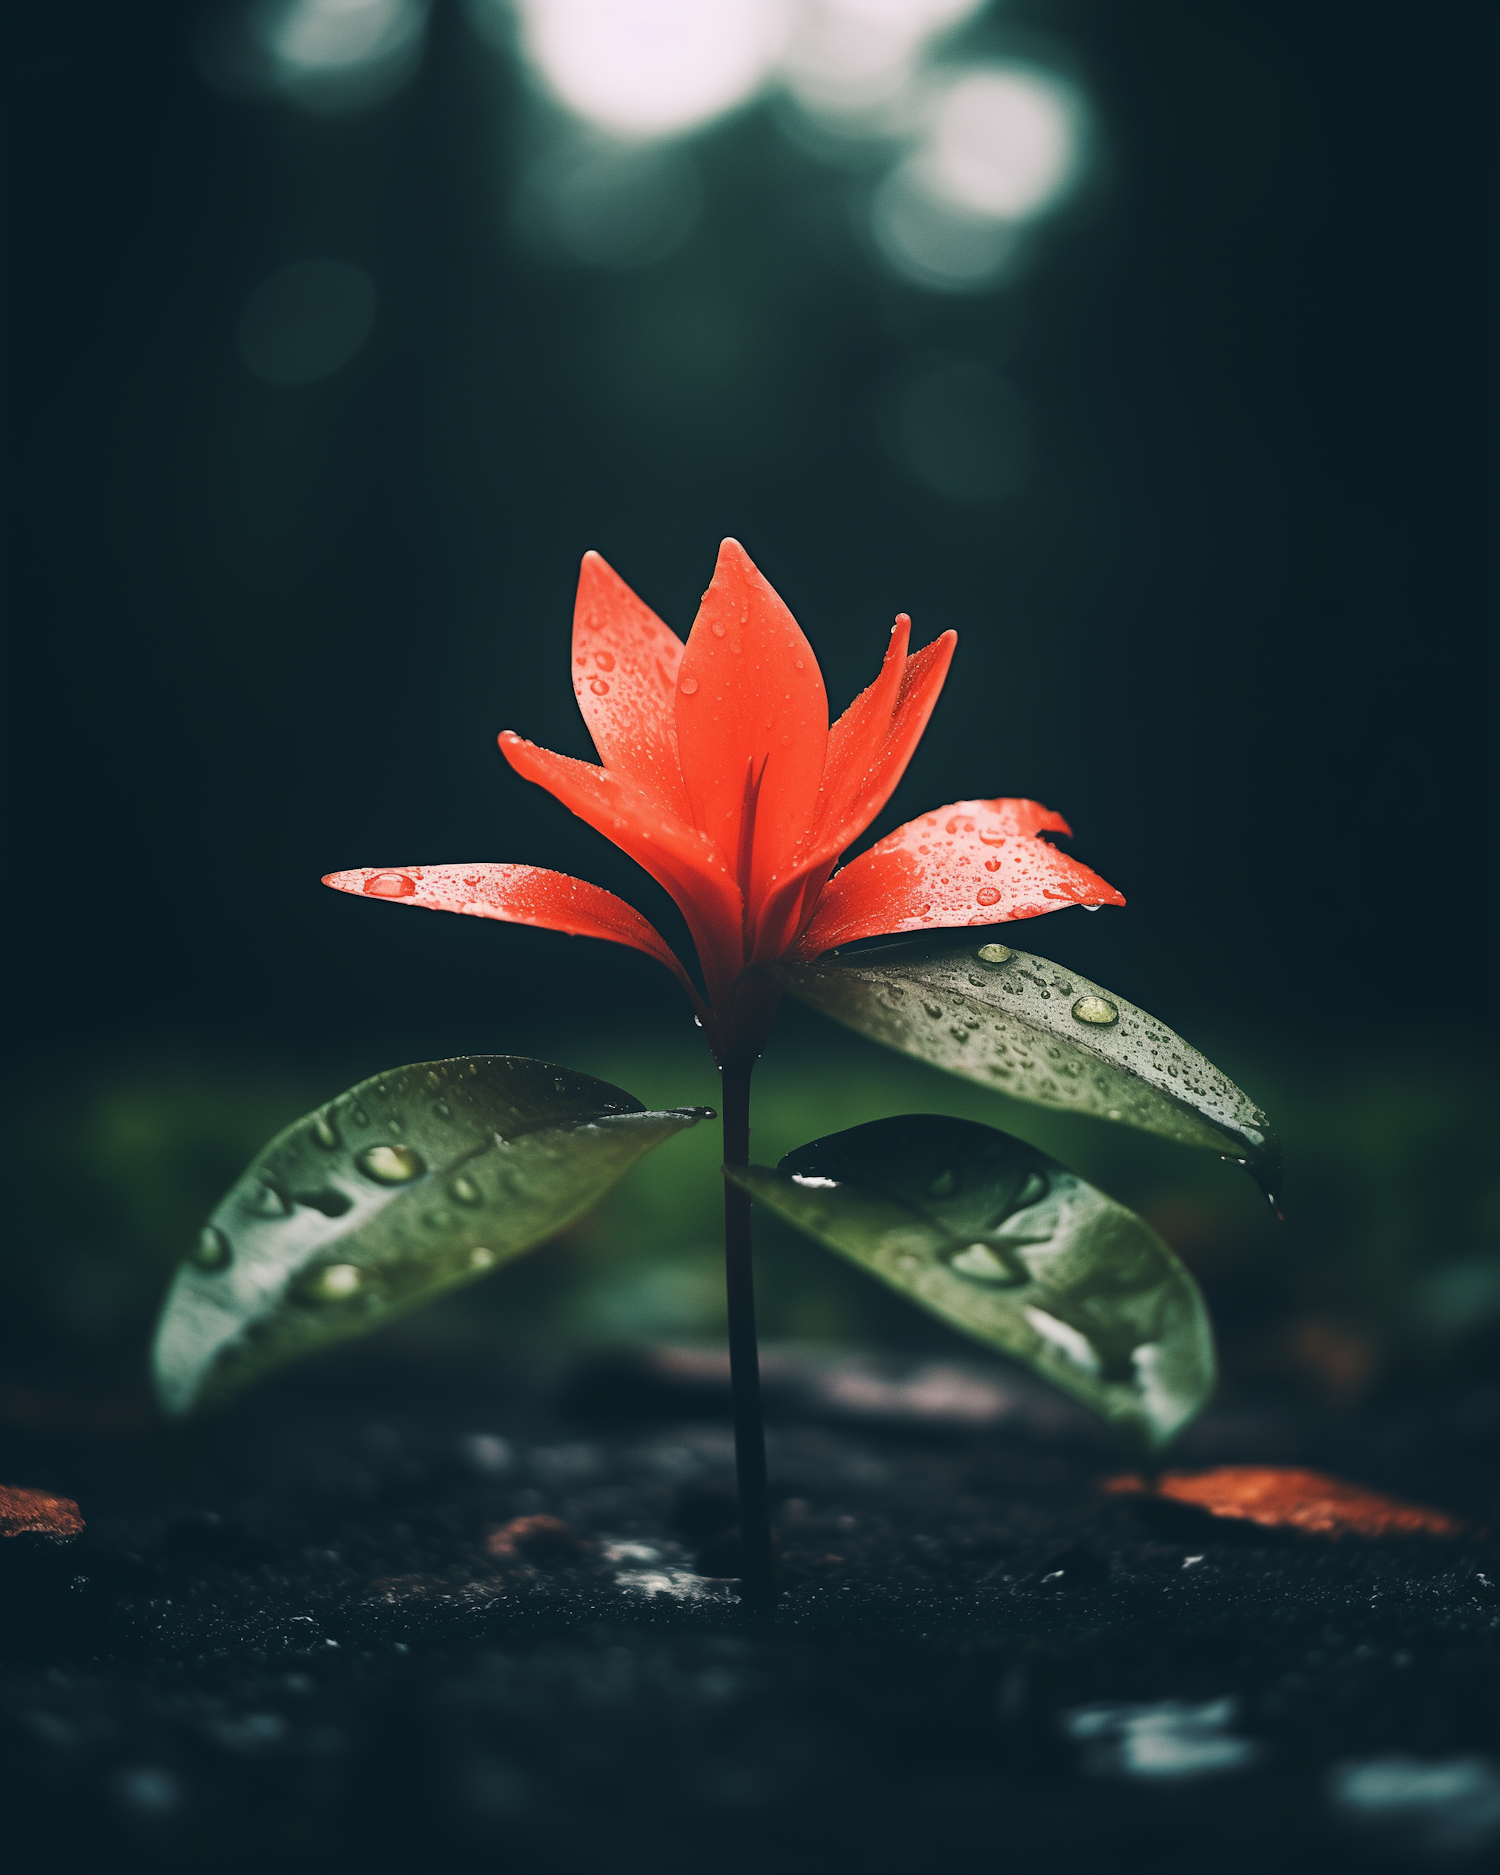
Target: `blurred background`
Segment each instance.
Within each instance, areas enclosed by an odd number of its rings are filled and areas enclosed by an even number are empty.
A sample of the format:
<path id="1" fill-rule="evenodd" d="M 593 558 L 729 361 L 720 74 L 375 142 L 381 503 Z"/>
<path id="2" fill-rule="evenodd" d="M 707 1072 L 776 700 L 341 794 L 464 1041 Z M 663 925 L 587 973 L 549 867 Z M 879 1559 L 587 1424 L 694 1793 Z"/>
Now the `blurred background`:
<path id="1" fill-rule="evenodd" d="M 1488 4 L 1400 0 L 390 0 L 7 0 L 7 574 L 12 941 L 8 1136 L 23 1177 L 0 1267 L 0 1414 L 22 1419 L 63 1386 L 136 1388 L 160 1291 L 208 1209 L 273 1130 L 376 1068 L 465 1051 L 533 1052 L 612 1078 L 650 1103 L 714 1101 L 714 1071 L 671 980 L 633 952 L 470 920 L 405 917 L 321 889 L 323 871 L 355 865 L 513 859 L 577 872 L 627 896 L 681 939 L 669 902 L 617 852 L 503 765 L 498 729 L 586 757 L 566 664 L 576 563 L 593 546 L 684 635 L 724 533 L 740 537 L 811 636 L 837 709 L 873 674 L 895 611 L 962 640 L 953 684 L 878 833 L 932 804 L 974 795 L 1025 794 L 1067 813 L 1079 854 L 1128 895 L 1127 911 L 1033 921 L 1017 939 L 1145 1005 L 1205 1050 L 1267 1107 L 1288 1144 L 1288 1230 L 1274 1235 L 1248 1182 L 1211 1160 L 1008 1105 L 788 1012 L 761 1073 L 757 1158 L 881 1114 L 923 1109 L 981 1117 L 1034 1139 L 1151 1216 L 1208 1286 L 1230 1372 L 1353 1407 L 1390 1379 L 1492 1356 L 1500 1317 L 1500 1175 L 1496 1166 L 1492 502 L 1496 14 Z M 522 1349 L 719 1332 L 714 1128 L 667 1147 L 568 1239 L 398 1332 Z M 961 1346 L 812 1247 L 765 1227 L 762 1290 L 767 1335 L 868 1345 Z"/>

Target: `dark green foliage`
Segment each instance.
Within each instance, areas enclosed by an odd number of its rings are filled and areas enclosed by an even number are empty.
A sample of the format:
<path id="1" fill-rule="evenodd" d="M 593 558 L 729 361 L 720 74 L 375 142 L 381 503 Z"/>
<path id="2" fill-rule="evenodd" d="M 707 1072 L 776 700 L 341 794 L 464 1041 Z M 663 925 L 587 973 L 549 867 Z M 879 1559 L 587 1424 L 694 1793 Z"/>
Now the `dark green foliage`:
<path id="1" fill-rule="evenodd" d="M 874 1122 L 806 1145 L 784 1158 L 776 1170 L 755 1166 L 730 1174 L 775 1212 L 965 1333 L 1020 1360 L 1100 1414 L 1138 1451 L 1161 1449 L 1206 1402 L 1215 1384 L 1215 1360 L 1208 1316 L 1196 1283 L 1150 1226 L 1049 1157 L 994 1128 L 939 1116 L 915 1115 Z"/>
<path id="2" fill-rule="evenodd" d="M 1036 1105 L 1091 1115 L 1215 1152 L 1245 1165 L 1275 1205 L 1281 1171 L 1281 1148 L 1264 1115 L 1237 1086 L 1166 1026 L 1120 997 L 1053 963 L 994 941 L 944 934 L 776 968 L 790 993 L 854 1030 L 951 1073 Z"/>
<path id="3" fill-rule="evenodd" d="M 473 1280 L 555 1235 L 596 1204 L 643 1154 L 703 1116 L 704 1108 L 648 1112 L 633 1097 L 602 1081 L 539 1061 L 499 1055 L 417 1064 L 374 1076 L 283 1131 L 266 1147 L 213 1213 L 172 1284 L 153 1350 L 156 1388 L 165 1411 L 179 1416 L 222 1398 L 288 1360 L 381 1325 L 393 1315 Z"/>

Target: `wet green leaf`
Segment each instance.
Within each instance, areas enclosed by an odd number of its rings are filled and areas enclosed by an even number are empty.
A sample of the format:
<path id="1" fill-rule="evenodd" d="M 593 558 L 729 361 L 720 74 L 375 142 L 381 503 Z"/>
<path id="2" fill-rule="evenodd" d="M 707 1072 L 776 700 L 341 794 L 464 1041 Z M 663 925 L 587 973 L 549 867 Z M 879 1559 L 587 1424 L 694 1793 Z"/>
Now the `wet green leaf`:
<path id="1" fill-rule="evenodd" d="M 790 994 L 860 1033 L 939 1068 L 1026 1102 L 1116 1122 L 1210 1151 L 1246 1166 L 1275 1209 L 1281 1174 L 1281 1147 L 1265 1116 L 1233 1082 L 1166 1026 L 1130 1002 L 1065 968 L 991 939 L 973 936 L 907 941 L 774 969 Z"/>
<path id="2" fill-rule="evenodd" d="M 158 1327 L 153 1358 L 157 1394 L 166 1412 L 179 1417 L 223 1398 L 289 1360 L 380 1326 L 397 1314 L 477 1278 L 555 1235 L 595 1205 L 639 1158 L 710 1110 L 647 1111 L 630 1094 L 592 1077 L 526 1058 L 492 1055 L 417 1064 L 374 1076 L 286 1129 L 266 1147 L 213 1213 L 171 1286 Z"/>
<path id="3" fill-rule="evenodd" d="M 946 1117 L 915 1115 L 877 1121 L 808 1144 L 784 1158 L 776 1170 L 754 1166 L 728 1173 L 760 1202 L 950 1324 L 1021 1361 L 1098 1413 L 1141 1453 L 1157 1453 L 1204 1406 L 1216 1383 L 1212 1333 L 1203 1299 L 1191 1276 L 1150 1226 L 1051 1158 L 994 1128 Z"/>

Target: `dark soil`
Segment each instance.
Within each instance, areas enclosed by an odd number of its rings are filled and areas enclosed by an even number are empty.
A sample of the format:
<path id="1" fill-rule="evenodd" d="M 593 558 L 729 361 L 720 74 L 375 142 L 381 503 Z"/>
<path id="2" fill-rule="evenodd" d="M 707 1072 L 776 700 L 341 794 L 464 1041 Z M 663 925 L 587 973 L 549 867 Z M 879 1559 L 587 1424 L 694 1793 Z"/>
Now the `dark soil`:
<path id="1" fill-rule="evenodd" d="M 1474 1380 L 1347 1414 L 1262 1403 L 1222 1407 L 1188 1436 L 1172 1463 L 1274 1462 L 1312 1466 L 1455 1513 L 1469 1535 L 1384 1541 L 1298 1537 L 1104 1495 L 1100 1481 L 1126 1467 L 1103 1433 L 1052 1395 L 998 1370 L 786 1358 L 769 1362 L 783 1599 L 763 1616 L 734 1600 L 731 1465 L 722 1381 L 714 1362 L 633 1358 L 522 1378 L 363 1350 L 283 1379 L 189 1440 L 41 1401 L 7 1441 L 4 1478 L 79 1499 L 89 1532 L 68 1548 L 23 1536 L 6 1541 L 0 1723 L 5 1765 L 5 1839 L 32 1852 L 30 1867 L 430 1867 L 444 1860 L 526 1870 L 720 1871 L 962 1868 L 1342 1869 L 1405 1861 L 1475 1867 L 1500 1847 L 1500 1386 Z"/>

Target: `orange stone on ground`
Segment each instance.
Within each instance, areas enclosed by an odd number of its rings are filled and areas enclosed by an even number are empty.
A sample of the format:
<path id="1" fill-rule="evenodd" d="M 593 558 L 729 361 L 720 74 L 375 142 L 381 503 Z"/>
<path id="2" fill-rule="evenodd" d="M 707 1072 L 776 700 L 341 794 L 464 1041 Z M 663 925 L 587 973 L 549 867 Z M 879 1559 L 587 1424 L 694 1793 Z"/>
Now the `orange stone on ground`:
<path id="1" fill-rule="evenodd" d="M 1377 1536 L 1416 1534 L 1452 1536 L 1462 1529 L 1458 1521 L 1437 1510 L 1412 1504 L 1309 1470 L 1269 1466 L 1224 1466 L 1205 1471 L 1165 1473 L 1158 1482 L 1157 1495 L 1196 1507 L 1215 1516 L 1331 1536 L 1350 1534 Z M 1144 1494 L 1146 1488 L 1139 1476 L 1129 1475 L 1107 1480 L 1103 1489 L 1117 1495 Z"/>
<path id="2" fill-rule="evenodd" d="M 85 1524 L 74 1501 L 37 1490 L 0 1485 L 0 1538 L 25 1534 L 38 1534 L 59 1538 L 69 1538 L 82 1533 Z"/>
<path id="3" fill-rule="evenodd" d="M 540 1514 L 516 1518 L 488 1533 L 484 1547 L 489 1556 L 503 1558 L 557 1558 L 576 1554 L 586 1547 L 566 1522 L 551 1516 Z"/>

